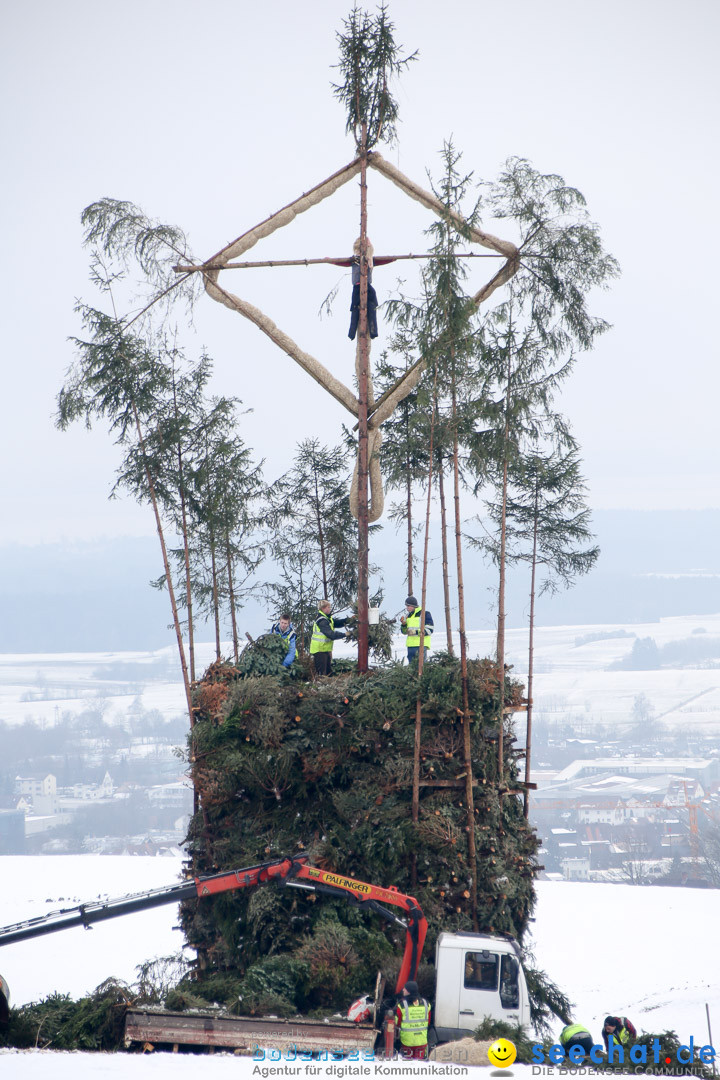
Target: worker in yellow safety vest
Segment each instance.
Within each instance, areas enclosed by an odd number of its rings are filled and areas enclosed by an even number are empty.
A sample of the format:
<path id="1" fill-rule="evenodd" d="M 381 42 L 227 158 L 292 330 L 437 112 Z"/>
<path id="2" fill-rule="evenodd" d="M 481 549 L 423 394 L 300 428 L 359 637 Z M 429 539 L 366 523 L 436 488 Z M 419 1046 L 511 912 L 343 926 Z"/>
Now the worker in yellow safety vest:
<path id="1" fill-rule="evenodd" d="M 572 1023 L 564 1027 L 560 1035 L 560 1045 L 569 1053 L 572 1047 L 576 1046 L 580 1047 L 584 1056 L 588 1056 L 590 1053 L 594 1044 L 588 1029 L 581 1024 L 577 1023 Z"/>
<path id="2" fill-rule="evenodd" d="M 396 1018 L 399 1034 L 402 1057 L 409 1059 L 424 1059 L 427 1055 L 428 1029 L 430 1021 L 430 1006 L 426 1000 L 419 995 L 419 989 L 416 981 L 408 981 L 402 991 L 402 1000 L 396 1011 Z"/>
<path id="3" fill-rule="evenodd" d="M 336 632 L 335 628 L 345 626 L 349 618 L 333 618 L 331 614 L 332 606 L 329 601 L 324 599 L 319 603 L 317 616 L 313 625 L 310 646 L 310 653 L 316 675 L 322 676 L 331 674 L 332 651 L 334 641 L 346 638 L 347 634 Z"/>
<path id="4" fill-rule="evenodd" d="M 407 654 L 409 663 L 416 661 L 418 656 L 421 643 L 420 635 L 422 608 L 418 605 L 417 598 L 413 595 L 409 595 L 405 600 L 406 614 L 400 617 L 401 633 L 407 636 Z M 427 651 L 431 646 L 431 638 L 434 628 L 433 618 L 430 612 L 426 610 L 423 641 L 424 652 L 423 656 L 427 657 Z"/>

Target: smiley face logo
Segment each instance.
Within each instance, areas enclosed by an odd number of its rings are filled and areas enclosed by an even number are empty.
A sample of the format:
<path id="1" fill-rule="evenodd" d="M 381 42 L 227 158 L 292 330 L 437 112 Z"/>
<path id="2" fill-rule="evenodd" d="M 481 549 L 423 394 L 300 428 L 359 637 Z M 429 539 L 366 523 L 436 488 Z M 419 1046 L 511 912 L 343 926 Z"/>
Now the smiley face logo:
<path id="1" fill-rule="evenodd" d="M 487 1051 L 489 1062 L 499 1068 L 509 1068 L 515 1061 L 517 1054 L 515 1045 L 510 1041 L 501 1037 L 491 1044 Z"/>

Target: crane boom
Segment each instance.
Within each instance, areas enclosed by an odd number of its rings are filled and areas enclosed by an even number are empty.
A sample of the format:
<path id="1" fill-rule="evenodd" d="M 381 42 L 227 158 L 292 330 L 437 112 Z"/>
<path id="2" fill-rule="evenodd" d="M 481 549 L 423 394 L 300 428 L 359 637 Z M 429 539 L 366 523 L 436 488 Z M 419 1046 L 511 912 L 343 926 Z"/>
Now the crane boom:
<path id="1" fill-rule="evenodd" d="M 307 854 L 298 854 L 244 868 L 196 877 L 186 882 L 117 898 L 87 902 L 0 928 L 0 946 L 78 926 L 90 927 L 94 923 L 170 903 L 177 903 L 189 899 L 201 899 L 226 892 L 268 884 L 297 887 L 346 900 L 361 910 L 370 911 L 405 929 L 405 948 L 396 986 L 399 993 L 408 979 L 415 978 L 427 931 L 427 921 L 416 899 L 393 888 L 380 887 L 309 865 Z M 403 919 L 388 907 L 400 908 L 406 914 Z"/>

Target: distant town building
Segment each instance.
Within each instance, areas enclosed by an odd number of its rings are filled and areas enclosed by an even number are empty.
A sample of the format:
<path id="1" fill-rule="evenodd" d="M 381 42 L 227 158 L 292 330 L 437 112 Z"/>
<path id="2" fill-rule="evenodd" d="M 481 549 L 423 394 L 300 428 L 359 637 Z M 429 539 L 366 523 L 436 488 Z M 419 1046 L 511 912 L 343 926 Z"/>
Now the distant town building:
<path id="1" fill-rule="evenodd" d="M 180 810 L 186 809 L 192 806 L 192 788 L 188 780 L 181 780 L 176 782 L 160 785 L 156 785 L 148 789 L 148 799 L 152 805 L 165 808 L 176 808 Z"/>
<path id="2" fill-rule="evenodd" d="M 619 758 L 607 758 L 577 759 L 555 776 L 555 783 L 559 784 L 568 781 L 586 780 L 599 774 L 610 773 L 620 776 L 647 777 L 668 773 L 688 778 L 694 778 L 708 789 L 720 780 L 720 763 L 717 758 L 665 757 L 629 757 Z"/>
<path id="3" fill-rule="evenodd" d="M 52 774 L 48 774 L 43 777 L 38 775 L 26 777 L 16 776 L 15 781 L 15 794 L 18 799 L 16 808 L 31 813 L 36 816 L 49 816 L 57 813 L 58 803 L 56 777 Z"/>
<path id="4" fill-rule="evenodd" d="M 625 821 L 629 813 L 624 804 L 619 801 L 616 805 L 607 807 L 585 804 L 578 806 L 577 820 L 579 824 L 597 824 L 620 825 Z"/>
<path id="5" fill-rule="evenodd" d="M 37 796 L 52 796 L 57 794 L 57 788 L 56 777 L 52 774 L 48 774 L 43 777 L 38 775 L 26 777 L 17 776 L 15 779 L 15 794 L 19 796 L 29 796 L 31 799 Z"/>
<path id="6" fill-rule="evenodd" d="M 61 794 L 64 799 L 70 798 L 83 801 L 108 798 L 112 798 L 116 789 L 110 774 L 106 771 L 102 781 L 98 784 L 84 783 L 78 783 L 66 788 L 61 789 Z"/>
<path id="7" fill-rule="evenodd" d="M 562 860 L 561 865 L 563 876 L 568 881 L 590 881 L 590 858 L 566 858 Z"/>

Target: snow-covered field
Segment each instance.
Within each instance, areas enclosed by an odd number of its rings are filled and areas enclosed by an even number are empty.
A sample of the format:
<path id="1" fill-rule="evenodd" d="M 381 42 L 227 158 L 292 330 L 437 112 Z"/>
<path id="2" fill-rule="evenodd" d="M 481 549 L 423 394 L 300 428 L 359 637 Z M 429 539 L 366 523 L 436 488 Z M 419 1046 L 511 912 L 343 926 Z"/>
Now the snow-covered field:
<path id="1" fill-rule="evenodd" d="M 106 720 L 124 720 L 130 711 L 140 707 L 146 711 L 159 710 L 164 717 L 169 718 L 183 712 L 184 694 L 179 673 L 158 678 L 158 670 L 165 671 L 174 660 L 172 650 L 168 648 L 153 652 L 122 652 L 27 654 L 0 654 L 0 719 L 10 723 L 21 723 L 28 719 L 52 724 L 66 712 L 77 714 L 86 709 L 102 706 Z M 132 679 L 125 680 L 106 675 L 103 669 L 113 665 L 138 665 Z M 147 668 L 147 679 L 142 676 L 142 667 Z"/>
<path id="2" fill-rule="evenodd" d="M 544 627 L 538 628 L 535 645 L 534 719 L 563 723 L 565 719 L 605 725 L 610 729 L 631 724 L 634 699 L 642 693 L 646 696 L 657 720 L 666 728 L 720 734 L 720 669 L 690 668 L 641 671 L 608 671 L 608 666 L 631 652 L 635 638 L 653 638 L 659 647 L 670 642 L 696 637 L 720 638 L 720 614 L 707 616 L 681 616 L 664 618 L 655 623 Z M 509 631 L 507 635 L 507 662 L 514 665 L 514 675 L 524 682 L 527 674 L 527 629 Z M 492 655 L 493 635 L 474 631 L 469 635 L 470 649 L 474 655 Z M 605 638 L 578 644 L 585 638 L 624 630 L 627 636 Z"/>
<path id="3" fill-rule="evenodd" d="M 708 1002 L 716 1039 L 720 1030 L 720 926 L 717 891 L 540 881 L 532 944 L 538 963 L 576 1003 L 575 1017 L 598 1036 L 603 1017 L 610 1012 L 631 1016 L 638 1028 L 653 1031 L 674 1028 L 685 1042 L 691 1033 L 699 1044 L 708 1043 L 705 1008 Z M 177 952 L 182 946 L 181 934 L 175 928 L 177 910 L 171 906 L 102 923 L 90 930 L 74 929 L 0 948 L 0 970 L 9 984 L 15 1005 L 58 991 L 81 996 L 111 974 L 132 982 L 137 965 L 148 959 Z M 172 883 L 180 872 L 180 860 L 172 858 L 85 856 L 1 857 L 0 925 L 102 894 L 114 896 Z M 29 1080 L 52 1073 L 55 1080 L 78 1080 L 98 1076 L 166 1077 L 197 1073 L 199 1059 L 204 1073 L 215 1077 L 252 1075 L 251 1061 L 217 1055 L 211 1059 L 158 1055 L 148 1058 L 82 1054 L 0 1053 L 0 1073 L 15 1080 Z M 515 1067 L 517 1077 L 530 1071 Z"/>
<path id="4" fill-rule="evenodd" d="M 136 966 L 148 958 L 176 953 L 183 947 L 183 935 L 173 928 L 177 921 L 177 906 L 169 905 L 95 925 L 90 929 L 76 928 L 0 947 L 0 970 L 10 986 L 13 1003 L 22 1004 L 56 991 L 77 997 L 92 989 L 111 974 L 130 983 L 136 978 Z M 62 855 L 58 856 L 0 856 L 0 922 L 2 926 L 98 898 L 114 897 L 173 884 L 179 879 L 183 859 L 176 857 Z"/>
<path id="5" fill-rule="evenodd" d="M 648 624 L 579 625 L 537 628 L 535 651 L 535 721 L 601 723 L 611 729 L 632 723 L 633 701 L 643 693 L 660 723 L 667 728 L 720 734 L 720 669 L 696 667 L 647 671 L 607 671 L 609 665 L 630 653 L 634 639 L 652 637 L 660 648 L 665 643 L 704 635 L 706 639 L 720 637 L 720 615 L 670 617 Z M 152 652 L 0 655 L 0 720 L 18 724 L 31 717 L 50 724 L 65 712 L 77 713 L 102 701 L 106 720 L 125 720 L 134 709 L 157 710 L 168 719 L 184 712 L 184 695 L 179 675 L 170 675 L 176 660 L 172 647 Z M 514 674 L 523 681 L 527 670 L 527 628 L 507 631 L 507 661 L 514 665 Z M 470 656 L 492 655 L 495 639 L 490 631 L 470 631 L 468 637 Z M 215 647 L 207 643 L 197 646 L 199 671 L 212 661 Z M 133 665 L 133 676 L 124 683 L 112 674 L 113 666 Z M 355 656 L 354 647 L 340 643 L 335 647 L 335 656 Z M 435 650 L 446 647 L 445 634 L 439 631 L 432 638 Z M 625 637 L 604 637 L 578 644 L 590 636 L 610 634 L 623 630 Z M 395 656 L 404 656 L 404 641 L 400 635 L 395 640 Z M 143 680 L 142 669 L 147 668 L 148 678 Z M 230 655 L 230 643 L 225 643 L 226 654 Z"/>

